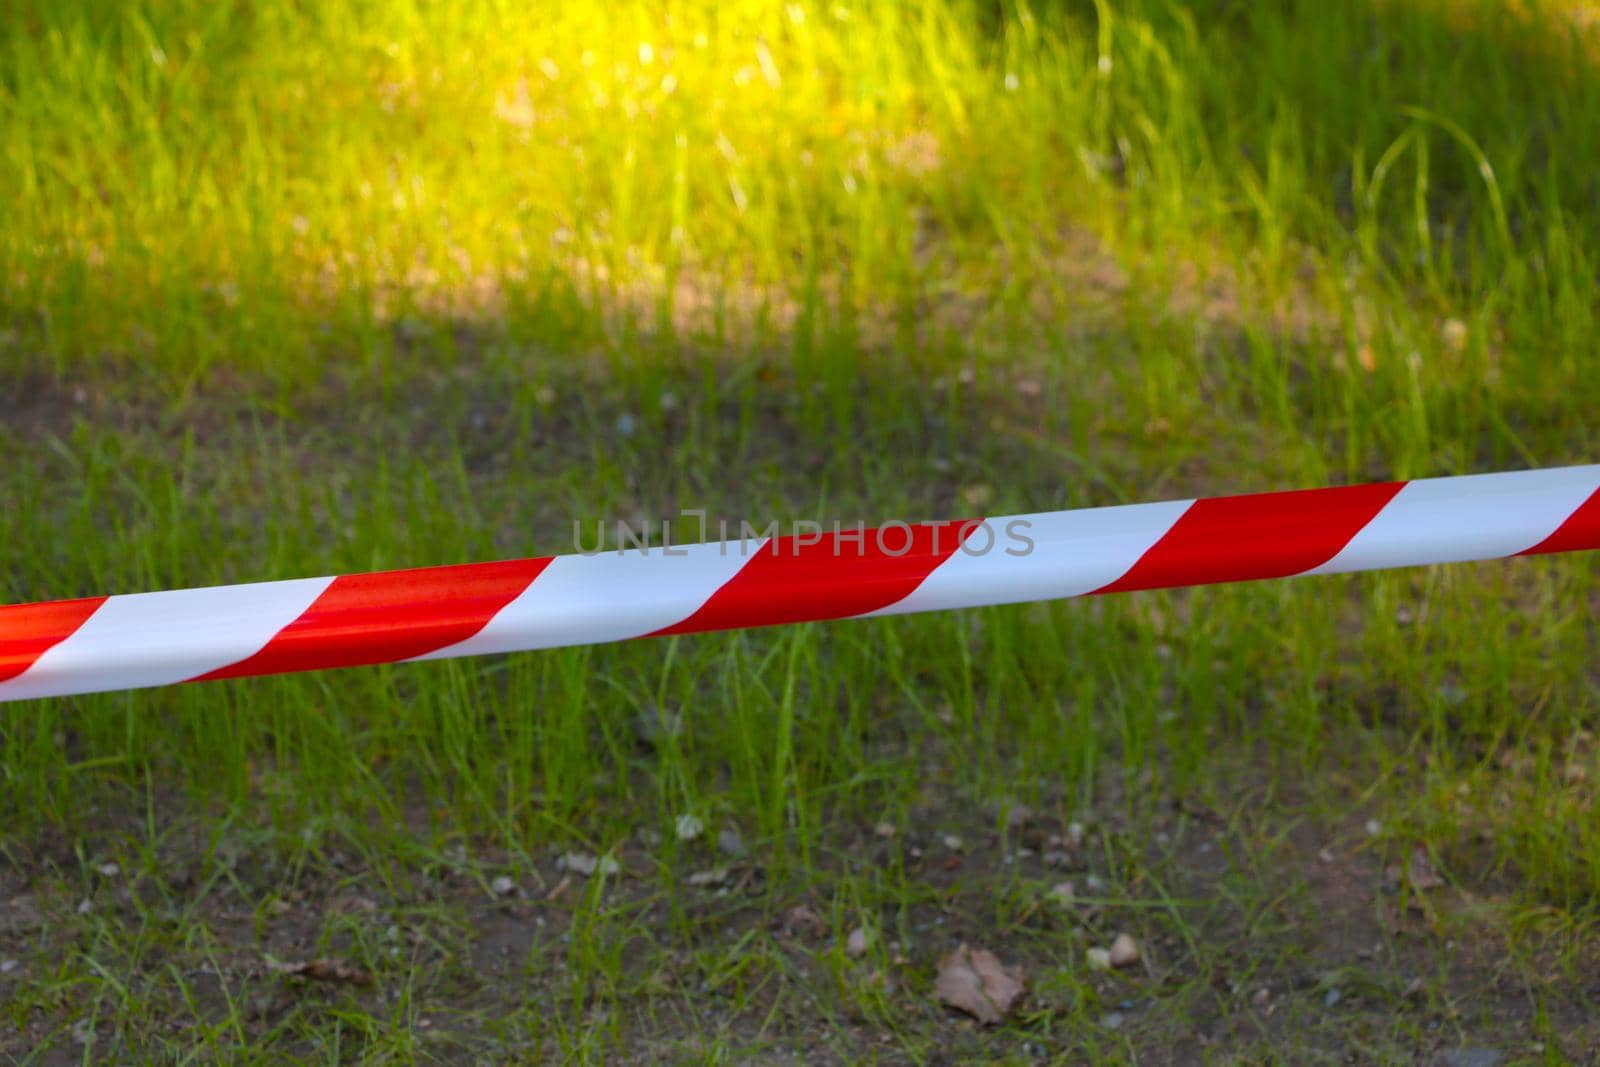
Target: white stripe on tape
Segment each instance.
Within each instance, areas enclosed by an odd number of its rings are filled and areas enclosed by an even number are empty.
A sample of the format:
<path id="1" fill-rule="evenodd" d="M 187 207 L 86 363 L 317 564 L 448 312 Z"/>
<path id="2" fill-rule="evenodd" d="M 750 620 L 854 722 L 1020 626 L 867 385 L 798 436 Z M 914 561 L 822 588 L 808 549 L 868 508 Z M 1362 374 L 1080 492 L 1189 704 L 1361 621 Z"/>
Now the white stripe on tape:
<path id="1" fill-rule="evenodd" d="M 888 615 L 1081 596 L 1121 578 L 1174 524 L 1195 501 L 1183 500 L 1073 511 L 995 517 L 986 520 L 993 539 L 976 527 L 957 551 L 937 567 L 909 596 L 869 615 Z"/>
<path id="2" fill-rule="evenodd" d="M 754 540 L 742 544 L 737 542 L 698 544 L 673 549 L 670 557 L 662 549 L 609 551 L 590 556 L 557 556 L 519 596 L 504 607 L 473 637 L 414 658 L 422 660 L 624 640 L 654 632 L 691 616 L 768 543 Z"/>
<path id="3" fill-rule="evenodd" d="M 0 684 L 0 699 L 17 699 L 164 685 L 184 681 L 248 658 L 267 644 L 278 632 L 301 615 L 335 579 L 323 577 L 263 583 L 110 596 L 78 630 L 45 652 L 22 674 Z"/>
<path id="4" fill-rule="evenodd" d="M 1528 549 L 1548 537 L 1600 487 L 1600 465 L 1410 481 L 1337 555 L 1305 574 L 1327 574 L 1507 557 Z"/>

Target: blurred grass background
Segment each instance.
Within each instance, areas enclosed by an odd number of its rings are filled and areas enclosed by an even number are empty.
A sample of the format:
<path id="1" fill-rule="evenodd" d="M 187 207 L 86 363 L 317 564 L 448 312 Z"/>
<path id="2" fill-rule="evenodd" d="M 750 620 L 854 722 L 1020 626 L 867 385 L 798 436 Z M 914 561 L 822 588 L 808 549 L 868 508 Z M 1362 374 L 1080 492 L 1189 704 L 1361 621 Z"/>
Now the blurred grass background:
<path id="1" fill-rule="evenodd" d="M 568 550 L 572 518 L 651 516 L 933 518 L 1595 460 L 1600 373 L 1595 335 L 1600 86 L 1586 5 L 1438 2 L 796 3 L 39 2 L 0 4 L 0 595 L 14 601 Z M 102 1018 L 113 1054 L 263 1055 L 305 1048 L 369 1059 L 421 1056 L 416 1003 L 484 1023 L 482 989 L 423 950 L 397 960 L 383 934 L 332 916 L 317 941 L 364 956 L 414 1007 L 387 1013 L 352 1000 L 253 1029 L 242 1005 L 261 976 L 229 977 L 221 1009 L 151 960 L 247 956 L 184 891 L 89 920 L 72 912 L 99 851 L 151 876 L 197 849 L 211 899 L 258 916 L 346 849 L 397 909 L 420 866 L 539 868 L 553 848 L 621 849 L 662 828 L 639 911 L 585 891 L 559 944 L 538 942 L 522 978 L 571 1000 L 496 1008 L 509 1047 L 604 1059 L 668 1009 L 708 1059 L 749 1053 L 687 993 L 656 981 L 658 957 L 694 950 L 704 982 L 731 984 L 735 1017 L 781 1018 L 785 996 L 830 1019 L 836 1055 L 857 1060 L 851 1018 L 894 1034 L 894 1057 L 938 1058 L 942 1018 L 837 972 L 819 986 L 744 937 L 725 945 L 683 907 L 693 851 L 669 832 L 685 812 L 739 826 L 772 881 L 751 907 L 766 919 L 804 890 L 919 937 L 913 917 L 938 893 L 913 865 L 863 872 L 848 859 L 862 825 L 992 827 L 1005 804 L 1103 817 L 1108 913 L 1182 945 L 1144 1048 L 1210 1025 L 1290 1059 L 1325 1044 L 1283 1045 L 1234 1001 L 1199 1008 L 1228 969 L 1206 938 L 1293 898 L 1318 915 L 1245 847 L 1217 907 L 1143 901 L 1166 811 L 1203 806 L 1268 856 L 1303 823 L 1332 839 L 1371 816 L 1385 829 L 1353 853 L 1424 846 L 1462 891 L 1506 904 L 1489 938 L 1523 946 L 1559 931 L 1561 968 L 1584 967 L 1600 851 L 1594 808 L 1594 562 L 1582 557 L 1181 592 L 0 706 L 0 842 L 18 880 L 69 905 L 29 934 L 29 966 L 6 993 L 19 1043 Z M 1016 937 L 1043 986 L 1071 993 L 998 1035 L 1116 1059 L 1085 1027 L 1119 997 L 1082 966 L 1081 933 L 1038 924 L 1039 873 L 972 874 L 972 937 Z M 1371 1000 L 1387 1052 L 1422 1041 L 1398 982 Z M 1322 950 L 1286 934 L 1256 948 L 1263 974 Z M 1517 1007 L 1558 1051 L 1560 1009 Z M 919 991 L 934 950 L 926 939 L 902 985 Z M 155 1036 L 171 1011 L 195 1020 L 187 1036 Z M 216 854 L 269 856 L 248 876 Z"/>
<path id="2" fill-rule="evenodd" d="M 252 4 L 14 4 L 5 31 L 4 268 L 19 346 L 61 370 L 117 362 L 183 377 L 221 366 L 305 381 L 335 352 L 383 365 L 392 322 L 414 312 L 512 319 L 556 285 L 597 303 L 704 323 L 717 304 L 777 309 L 825 296 L 831 310 L 903 320 L 939 297 L 982 295 L 981 317 L 1007 318 L 1059 287 L 1082 230 L 1145 263 L 1156 281 L 1194 283 L 1228 269 L 1256 310 L 1310 302 L 1333 323 L 1387 334 L 1360 306 L 1400 286 L 1423 319 L 1453 311 L 1469 326 L 1468 357 L 1500 349 L 1518 386 L 1542 377 L 1552 399 L 1582 366 L 1574 340 L 1586 335 L 1587 211 L 1592 195 L 1594 77 L 1572 13 L 1469 4 L 1120 6 L 951 4 L 568 5 L 556 10 L 490 3 Z"/>

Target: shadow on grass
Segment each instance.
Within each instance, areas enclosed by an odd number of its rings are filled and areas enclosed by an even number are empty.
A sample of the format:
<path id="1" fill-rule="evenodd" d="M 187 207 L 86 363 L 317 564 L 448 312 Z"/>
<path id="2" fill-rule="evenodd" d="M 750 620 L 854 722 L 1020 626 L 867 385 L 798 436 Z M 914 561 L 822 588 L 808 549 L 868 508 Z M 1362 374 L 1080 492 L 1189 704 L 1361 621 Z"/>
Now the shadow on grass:
<path id="1" fill-rule="evenodd" d="M 596 1031 L 591 1005 L 606 1005 L 616 1048 L 636 1047 L 673 1012 L 666 1052 L 688 1054 L 714 1032 L 735 1051 L 819 1042 L 854 1060 L 886 1034 L 908 1061 L 1028 1040 L 1088 1054 L 1114 1047 L 1280 1049 L 1360 1023 L 1397 1055 L 1439 1048 L 1438 1024 L 1496 1041 L 1537 1010 L 1569 1041 L 1592 1015 L 1581 987 L 1493 997 L 1496 936 L 1473 933 L 1502 877 L 1477 866 L 1447 867 L 1463 885 L 1417 907 L 1384 868 L 1422 842 L 1452 864 L 1476 824 L 1450 804 L 1454 783 L 1507 735 L 1504 706 L 1537 688 L 1556 694 L 1551 714 L 1515 724 L 1530 740 L 1583 706 L 1583 682 L 1557 663 L 1509 681 L 1495 674 L 1571 627 L 1517 614 L 1517 633 L 1485 633 L 1479 608 L 1510 614 L 1503 582 L 1476 593 L 1408 575 L 1213 590 L 243 682 L 4 707 L 10 894 L 24 901 L 0 947 L 27 960 L 10 987 L 25 1039 L 65 1045 L 85 1008 L 50 1001 L 45 973 L 116 973 L 132 1000 L 99 1009 L 119 1022 L 100 1047 L 131 1055 L 168 1041 L 143 1021 L 175 1011 L 268 1049 L 314 1048 L 340 1011 L 368 1020 L 364 1048 L 550 1049 Z M 1149 495 L 1149 471 L 1191 490 L 1218 476 L 1206 464 L 1296 431 L 1216 412 L 1198 443 L 1140 426 L 1141 360 L 1108 373 L 1114 351 L 1158 360 L 1187 345 L 1201 366 L 1252 344 L 1224 323 L 1148 319 L 1145 304 L 1115 293 L 1099 327 L 1015 357 L 958 346 L 866 351 L 847 328 L 705 351 L 642 330 L 581 360 L 500 327 L 416 320 L 397 333 L 390 376 L 332 370 L 320 388 L 269 404 L 236 383 L 212 383 L 179 402 L 117 383 L 33 381 L 13 398 L 1 446 L 12 507 L 0 524 L 1 566 L 19 596 L 123 591 L 568 550 L 572 517 L 672 518 L 687 507 L 736 518 L 915 518 L 1117 502 Z M 936 956 L 957 939 L 992 945 L 1029 966 L 1034 993 L 1025 1013 L 990 1037 L 954 1023 L 926 997 Z M 332 954 L 379 974 L 378 990 L 308 990 L 266 970 L 265 957 L 292 961 Z M 1549 839 L 1511 852 L 1565 899 L 1587 877 L 1580 853 L 1553 864 Z M 1129 976 L 1093 972 L 1082 950 L 1134 930 L 1147 961 Z M 188 982 L 181 1009 L 145 962 L 152 951 L 214 972 Z M 612 854 L 625 866 L 614 888 L 561 869 L 567 853 Z M 1416 604 L 1436 615 L 1422 644 L 1388 621 Z M 840 948 L 862 922 L 884 938 L 862 963 Z M 1565 967 L 1587 935 L 1540 932 Z M 138 934 L 147 917 L 177 911 L 171 935 Z M 674 836 L 684 813 L 712 822 L 695 841 Z M 384 1015 L 394 995 L 427 1007 L 402 1019 Z M 1535 578 L 1552 595 L 1568 587 L 1548 568 Z M 123 895 L 108 861 L 140 887 Z M 1007 831 L 1018 802 L 1036 813 Z"/>

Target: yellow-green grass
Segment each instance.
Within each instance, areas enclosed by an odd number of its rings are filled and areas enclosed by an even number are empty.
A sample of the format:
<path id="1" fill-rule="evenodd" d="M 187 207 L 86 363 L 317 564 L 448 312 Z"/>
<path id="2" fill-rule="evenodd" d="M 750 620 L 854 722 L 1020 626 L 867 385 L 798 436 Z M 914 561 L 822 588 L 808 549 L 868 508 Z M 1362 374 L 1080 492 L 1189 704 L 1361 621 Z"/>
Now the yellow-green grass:
<path id="1" fill-rule="evenodd" d="M 12 3 L 0 22 L 0 599 L 21 600 L 567 551 L 575 517 L 919 518 L 1595 460 L 1600 386 L 1594 330 L 1600 82 L 1578 8 L 1453 4 L 427 4 Z M 1595 1038 L 1588 967 L 1600 845 L 1595 809 L 1594 560 L 1573 557 L 808 627 L 0 706 L 0 961 L 0 1053 L 142 1061 L 671 1059 L 736 1062 L 815 1046 L 832 1059 L 1271 1057 L 1393 1059 L 1472 1042 L 1557 1060 Z M 964 1028 L 929 1000 L 934 961 L 961 937 L 1027 964 L 1032 991 L 1024 1011 L 992 1032 Z M 305 991 L 264 961 L 322 954 L 354 958 L 376 974 L 373 988 Z M 1111 979 L 1089 970 L 1083 951 L 1120 928 L 1138 934 L 1151 969 Z M 1384 889 L 1384 867 L 1423 847 L 1448 882 L 1419 901 Z M 570 849 L 622 858 L 622 879 L 562 881 L 553 860 Z M 1089 828 L 1067 871 L 1043 861 L 1073 820 Z M 828 933 L 786 934 L 783 913 L 803 901 Z M 863 962 L 842 951 L 859 924 L 881 933 Z M 1066 911 L 1046 891 L 1067 877 L 1088 903 Z M 718 854 L 719 828 L 738 830 L 746 856 Z M 686 881 L 719 864 L 734 868 L 721 888 Z M 705 820 L 703 839 L 676 840 L 681 815 Z M 1038 812 L 1031 829 L 1007 828 L 1017 803 Z"/>

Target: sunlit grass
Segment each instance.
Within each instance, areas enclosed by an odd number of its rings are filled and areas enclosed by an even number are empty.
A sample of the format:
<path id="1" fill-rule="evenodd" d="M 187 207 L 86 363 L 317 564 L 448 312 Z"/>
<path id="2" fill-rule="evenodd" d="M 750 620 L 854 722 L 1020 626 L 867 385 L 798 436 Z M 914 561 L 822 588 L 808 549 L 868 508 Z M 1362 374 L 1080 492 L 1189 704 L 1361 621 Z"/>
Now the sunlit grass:
<path id="1" fill-rule="evenodd" d="M 15 22 L 9 39 L 7 256 L 18 305 L 42 301 L 60 359 L 121 355 L 177 368 L 213 362 L 299 370 L 292 345 L 262 341 L 308 312 L 359 327 L 390 322 L 414 304 L 474 315 L 530 298 L 554 271 L 605 291 L 644 283 L 667 293 L 680 271 L 705 277 L 698 301 L 718 300 L 720 286 L 796 288 L 806 277 L 848 278 L 847 297 L 878 301 L 906 292 L 914 233 L 933 222 L 971 231 L 1005 176 L 972 180 L 995 163 L 981 148 L 999 124 L 1016 127 L 1051 72 L 1029 72 L 1026 93 L 1006 92 L 1000 54 L 1022 49 L 976 38 L 962 12 L 834 5 L 687 5 L 666 18 L 649 5 L 323 5 L 302 14 L 286 6 L 53 11 L 49 36 Z M 119 303 L 83 322 L 69 301 L 110 296 Z M 1041 146 L 1018 142 L 1005 165 L 1021 171 Z"/>
<path id="2" fill-rule="evenodd" d="M 1187 263 L 1208 273 L 1231 261 L 1260 301 L 1315 299 L 1329 318 L 1360 318 L 1348 305 L 1397 279 L 1423 291 L 1434 310 L 1489 316 L 1501 302 L 1561 299 L 1532 263 L 1588 254 L 1568 233 L 1585 233 L 1592 82 L 1532 20 L 1481 11 L 1465 52 L 1540 47 L 1544 84 L 1483 81 L 1426 6 L 1386 5 L 1379 16 L 1309 5 L 1292 20 L 1241 8 L 1226 16 L 1161 4 L 990 9 L 978 4 L 740 4 L 527 6 L 474 1 L 460 4 L 41 6 L 7 21 L 0 103 L 7 163 L 0 176 L 0 252 L 7 304 L 60 369 L 110 359 L 183 375 L 215 364 L 312 375 L 331 326 L 356 355 L 381 358 L 383 327 L 415 309 L 475 316 L 507 313 L 561 279 L 600 299 L 638 292 L 703 326 L 715 304 L 799 303 L 821 292 L 845 308 L 891 316 L 953 292 L 982 293 L 1002 311 L 1051 284 L 1081 228 L 1153 258 L 1157 282 Z M 1283 280 L 1305 270 L 1332 283 L 1286 291 Z"/>

